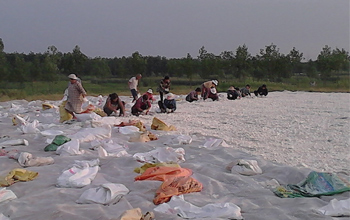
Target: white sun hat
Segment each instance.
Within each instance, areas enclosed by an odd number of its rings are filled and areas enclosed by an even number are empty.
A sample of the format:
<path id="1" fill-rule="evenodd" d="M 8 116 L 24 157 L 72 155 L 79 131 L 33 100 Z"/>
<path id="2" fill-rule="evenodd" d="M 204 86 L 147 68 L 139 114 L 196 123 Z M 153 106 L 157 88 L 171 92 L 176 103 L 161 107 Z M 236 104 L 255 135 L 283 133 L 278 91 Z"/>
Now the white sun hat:
<path id="1" fill-rule="evenodd" d="M 153 94 L 153 90 L 152 89 L 148 89 L 147 92 L 148 93 Z"/>
<path id="2" fill-rule="evenodd" d="M 72 79 L 77 80 L 78 78 L 75 74 L 71 74 L 67 77 L 70 79 Z"/>

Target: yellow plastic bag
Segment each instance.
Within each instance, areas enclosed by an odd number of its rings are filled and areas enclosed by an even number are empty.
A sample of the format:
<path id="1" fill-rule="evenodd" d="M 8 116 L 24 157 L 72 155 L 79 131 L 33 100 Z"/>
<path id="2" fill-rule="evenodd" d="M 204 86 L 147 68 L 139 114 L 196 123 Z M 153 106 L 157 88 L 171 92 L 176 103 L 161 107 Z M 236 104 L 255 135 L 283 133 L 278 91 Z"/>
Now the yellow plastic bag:
<path id="1" fill-rule="evenodd" d="M 94 107 L 96 108 L 92 111 L 94 112 L 102 117 L 104 117 L 108 115 L 101 109 L 97 107 Z"/>
<path id="2" fill-rule="evenodd" d="M 172 131 L 176 131 L 176 127 L 175 127 L 172 125 L 168 126 L 166 123 L 159 119 L 155 117 L 154 117 L 152 122 L 151 129 L 155 130 Z"/>
<path id="3" fill-rule="evenodd" d="M 65 108 L 66 102 L 68 101 L 64 101 L 60 104 L 59 108 L 60 118 L 60 123 L 61 123 L 65 121 L 71 120 L 73 117 Z"/>
<path id="4" fill-rule="evenodd" d="M 9 186 L 16 182 L 21 181 L 30 181 L 34 179 L 38 176 L 38 172 L 35 172 L 19 168 L 16 168 L 9 172 L 9 174 L 5 177 L 0 177 L 0 186 L 4 187 Z"/>
<path id="5" fill-rule="evenodd" d="M 42 104 L 42 108 L 43 110 L 47 110 L 53 108 L 55 107 L 51 104 L 45 103 Z"/>

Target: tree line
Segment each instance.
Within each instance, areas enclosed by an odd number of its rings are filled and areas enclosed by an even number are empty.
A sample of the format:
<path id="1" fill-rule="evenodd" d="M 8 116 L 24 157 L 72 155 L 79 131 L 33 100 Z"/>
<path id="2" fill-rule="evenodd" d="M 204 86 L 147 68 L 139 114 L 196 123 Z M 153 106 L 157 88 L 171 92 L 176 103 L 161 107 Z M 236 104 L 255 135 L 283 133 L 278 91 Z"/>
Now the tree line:
<path id="1" fill-rule="evenodd" d="M 186 57 L 180 58 L 169 58 L 158 56 L 143 56 L 138 52 L 134 52 L 130 57 L 124 57 L 105 58 L 99 57 L 91 58 L 82 53 L 79 46 L 75 46 L 72 52 L 64 53 L 60 52 L 55 46 L 49 46 L 46 52 L 42 53 L 36 53 L 30 52 L 29 54 L 17 53 L 8 53 L 4 52 L 4 43 L 0 37 L 0 82 L 18 82 L 51 81 L 58 80 L 66 76 L 70 73 L 75 73 L 80 77 L 89 76 L 99 78 L 106 78 L 111 77 L 126 78 L 141 72 L 144 76 L 161 76 L 168 75 L 172 77 L 185 77 L 190 80 L 197 78 L 208 79 L 215 77 L 222 79 L 244 79 L 248 77 L 259 80 L 266 80 L 274 82 L 280 82 L 284 79 L 287 79 L 294 75 L 299 74 L 305 75 L 311 78 L 323 80 L 328 80 L 342 72 L 349 73 L 349 53 L 343 49 L 333 49 L 327 45 L 323 48 L 315 61 L 312 60 L 304 61 L 303 53 L 294 48 L 287 54 L 282 54 L 277 46 L 273 44 L 266 46 L 255 57 L 250 54 L 246 45 L 240 46 L 234 51 L 223 51 L 218 55 L 208 52 L 204 46 L 200 48 L 198 56 L 194 58 L 188 53 Z"/>

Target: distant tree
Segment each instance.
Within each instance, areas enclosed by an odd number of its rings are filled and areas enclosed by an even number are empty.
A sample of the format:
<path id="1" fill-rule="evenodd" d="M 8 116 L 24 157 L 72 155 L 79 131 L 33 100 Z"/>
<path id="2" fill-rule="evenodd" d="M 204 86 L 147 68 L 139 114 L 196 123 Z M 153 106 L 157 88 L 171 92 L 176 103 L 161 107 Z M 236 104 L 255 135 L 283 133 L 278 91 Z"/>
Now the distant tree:
<path id="1" fill-rule="evenodd" d="M 87 60 L 84 66 L 84 73 L 87 75 L 99 77 L 107 77 L 111 76 L 111 71 L 107 63 L 107 60 L 104 59 L 99 57 L 95 57 L 97 58 Z"/>
<path id="2" fill-rule="evenodd" d="M 9 69 L 6 57 L 4 51 L 3 53 L 4 49 L 4 44 L 1 38 L 0 39 L 0 81 L 4 81 L 8 79 L 8 67 Z"/>
<path id="3" fill-rule="evenodd" d="M 248 51 L 248 49 L 245 44 L 243 46 L 239 46 L 236 50 L 236 52 L 234 60 L 235 72 L 234 70 L 236 78 L 244 78 L 246 74 L 247 75 L 250 68 L 250 63 L 251 55 Z"/>
<path id="4" fill-rule="evenodd" d="M 213 75 L 221 74 L 222 72 L 220 71 L 219 64 L 220 59 L 219 55 L 217 58 L 214 54 L 210 53 L 208 53 L 203 46 L 203 47 L 200 48 L 199 53 L 198 59 L 200 63 L 200 70 L 199 74 L 201 77 L 201 78 L 205 79 Z"/>
<path id="5" fill-rule="evenodd" d="M 289 53 L 287 56 L 290 61 L 291 65 L 291 69 L 292 73 L 299 72 L 301 72 L 301 62 L 303 59 L 303 53 L 301 53 L 293 47 L 293 48 Z"/>

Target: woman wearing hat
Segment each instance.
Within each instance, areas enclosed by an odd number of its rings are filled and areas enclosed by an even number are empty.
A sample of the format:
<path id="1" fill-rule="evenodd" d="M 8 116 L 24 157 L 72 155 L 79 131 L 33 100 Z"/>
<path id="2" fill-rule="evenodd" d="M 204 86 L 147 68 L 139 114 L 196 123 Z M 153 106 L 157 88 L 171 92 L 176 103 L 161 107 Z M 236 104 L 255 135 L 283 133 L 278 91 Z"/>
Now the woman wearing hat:
<path id="1" fill-rule="evenodd" d="M 201 91 L 202 89 L 201 95 L 203 99 L 204 100 L 205 100 L 209 97 L 210 93 L 210 91 L 212 88 L 216 88 L 217 84 L 218 86 L 218 81 L 216 80 L 212 80 L 210 81 L 204 82 L 202 85 Z"/>
<path id="2" fill-rule="evenodd" d="M 82 108 L 83 98 L 85 98 L 87 94 L 85 90 L 82 86 L 80 82 L 79 83 L 78 78 L 75 74 L 71 74 L 67 77 L 70 79 L 70 83 L 68 86 L 68 93 L 67 102 L 65 106 L 65 108 L 74 118 L 74 113 L 80 113 L 82 112 Z"/>
<path id="3" fill-rule="evenodd" d="M 153 91 L 150 87 L 150 89 L 148 89 L 146 93 L 143 94 L 146 95 L 147 95 L 149 100 L 150 100 L 152 104 L 154 100 L 155 101 L 156 100 L 153 96 Z"/>

